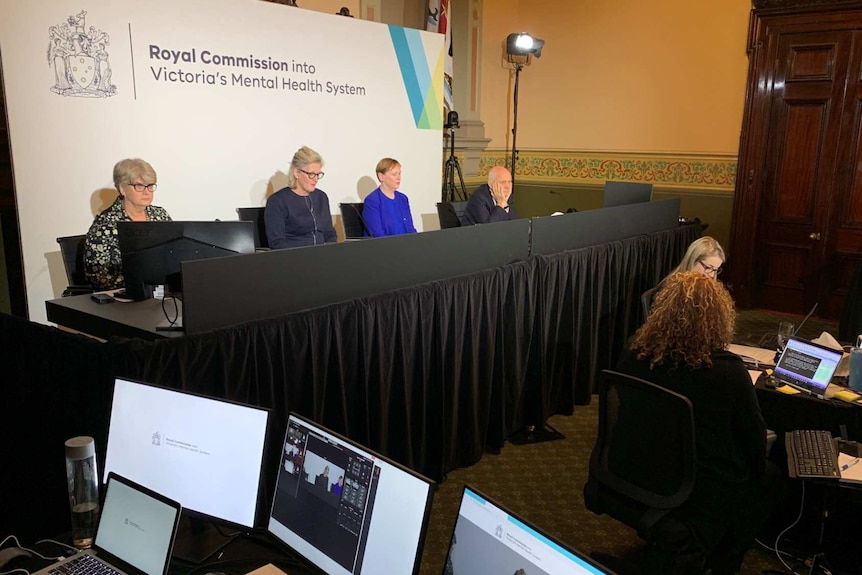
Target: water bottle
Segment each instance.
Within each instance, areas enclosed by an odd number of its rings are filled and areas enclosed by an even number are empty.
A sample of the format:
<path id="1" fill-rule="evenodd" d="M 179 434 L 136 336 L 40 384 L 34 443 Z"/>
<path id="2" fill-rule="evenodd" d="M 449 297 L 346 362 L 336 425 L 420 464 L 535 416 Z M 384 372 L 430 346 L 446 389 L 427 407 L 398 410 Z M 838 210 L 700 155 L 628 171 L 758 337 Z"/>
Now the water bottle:
<path id="1" fill-rule="evenodd" d="M 92 547 L 99 515 L 99 484 L 96 461 L 94 438 L 87 436 L 81 436 L 69 439 L 65 443 L 66 468 L 71 514 L 72 538 L 74 546 L 83 549 Z"/>
<path id="2" fill-rule="evenodd" d="M 849 385 L 854 391 L 862 392 L 862 333 L 857 337 L 856 346 L 851 349 L 849 360 Z"/>

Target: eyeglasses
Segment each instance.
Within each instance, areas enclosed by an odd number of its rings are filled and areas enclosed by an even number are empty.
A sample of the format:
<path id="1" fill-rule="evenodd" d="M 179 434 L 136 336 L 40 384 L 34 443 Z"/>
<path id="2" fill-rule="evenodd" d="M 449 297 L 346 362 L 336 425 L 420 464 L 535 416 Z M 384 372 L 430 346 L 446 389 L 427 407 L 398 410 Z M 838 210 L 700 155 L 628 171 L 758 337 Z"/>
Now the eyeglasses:
<path id="1" fill-rule="evenodd" d="M 717 267 L 710 266 L 701 261 L 699 259 L 697 263 L 701 265 L 707 275 L 714 277 L 716 277 L 720 275 L 722 271 L 721 267 L 715 268 Z"/>
<path id="2" fill-rule="evenodd" d="M 146 184 L 138 183 L 131 183 L 131 182 L 126 185 L 133 187 L 138 193 L 142 192 L 146 190 L 153 192 L 157 189 L 157 183 Z"/>
<path id="3" fill-rule="evenodd" d="M 323 178 L 324 176 L 324 172 L 311 172 L 300 169 L 299 170 L 299 171 L 305 174 L 309 178 L 318 180 Z"/>

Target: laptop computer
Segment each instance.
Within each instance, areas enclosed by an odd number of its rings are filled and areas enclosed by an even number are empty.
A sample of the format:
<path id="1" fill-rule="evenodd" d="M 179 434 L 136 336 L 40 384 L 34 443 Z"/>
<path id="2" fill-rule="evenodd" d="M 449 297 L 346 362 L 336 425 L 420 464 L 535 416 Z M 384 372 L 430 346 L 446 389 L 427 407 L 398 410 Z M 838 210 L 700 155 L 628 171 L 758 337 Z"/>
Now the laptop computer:
<path id="1" fill-rule="evenodd" d="M 774 376 L 782 382 L 804 392 L 823 398 L 826 390 L 843 356 L 843 350 L 836 350 L 799 338 L 790 336 L 774 370 Z"/>
<path id="2" fill-rule="evenodd" d="M 460 506 L 442 575 L 465 573 L 473 575 L 523 574 L 568 575 L 593 575 L 614 574 L 611 570 L 549 536 L 469 486 L 465 485 Z"/>
<path id="3" fill-rule="evenodd" d="M 105 494 L 93 547 L 50 565 L 32 575 L 74 575 L 79 572 L 106 572 L 105 567 L 123 575 L 166 575 L 182 508 L 178 503 L 114 473 L 109 473 Z"/>

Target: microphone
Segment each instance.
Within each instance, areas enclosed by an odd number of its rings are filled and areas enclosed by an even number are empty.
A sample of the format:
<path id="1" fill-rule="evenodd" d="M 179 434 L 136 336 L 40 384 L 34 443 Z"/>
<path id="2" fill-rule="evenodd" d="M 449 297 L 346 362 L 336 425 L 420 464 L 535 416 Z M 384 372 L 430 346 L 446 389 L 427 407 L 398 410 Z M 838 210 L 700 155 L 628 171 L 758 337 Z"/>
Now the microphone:
<path id="1" fill-rule="evenodd" d="M 800 324 L 797 326 L 792 335 L 796 335 L 802 327 L 812 315 L 818 306 L 819 302 L 816 302 Z"/>
<path id="2" fill-rule="evenodd" d="M 353 203 L 346 204 L 354 211 L 358 218 L 362 227 L 363 236 L 374 237 L 368 229 L 362 214 L 362 211 Z"/>
<path id="3" fill-rule="evenodd" d="M 564 195 L 559 192 L 555 190 L 549 190 L 549 194 L 554 194 L 558 196 L 563 199 L 564 203 L 568 203 Z M 578 211 L 577 209 L 573 207 L 569 207 L 566 211 L 566 213 L 573 213 Z"/>

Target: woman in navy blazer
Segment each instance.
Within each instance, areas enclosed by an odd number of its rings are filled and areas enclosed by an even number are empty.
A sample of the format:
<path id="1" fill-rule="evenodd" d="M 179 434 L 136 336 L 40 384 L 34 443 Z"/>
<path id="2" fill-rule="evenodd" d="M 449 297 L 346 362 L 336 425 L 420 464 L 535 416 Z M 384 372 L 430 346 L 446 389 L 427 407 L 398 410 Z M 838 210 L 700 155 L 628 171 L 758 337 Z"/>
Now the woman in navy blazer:
<path id="1" fill-rule="evenodd" d="M 401 181 L 401 165 L 397 160 L 390 158 L 384 158 L 377 163 L 376 171 L 380 186 L 365 198 L 362 216 L 366 227 L 366 234 L 374 237 L 378 237 L 416 233 L 407 196 L 397 190 Z"/>

